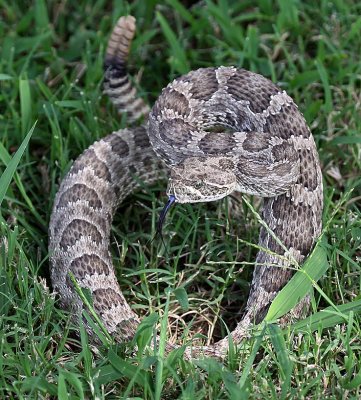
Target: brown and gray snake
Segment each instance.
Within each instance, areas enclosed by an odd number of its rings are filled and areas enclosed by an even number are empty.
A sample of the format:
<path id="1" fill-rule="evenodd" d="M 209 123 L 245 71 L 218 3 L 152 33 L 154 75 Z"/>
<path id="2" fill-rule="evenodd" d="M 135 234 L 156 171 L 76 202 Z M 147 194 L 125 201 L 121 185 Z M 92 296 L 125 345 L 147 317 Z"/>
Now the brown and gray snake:
<path id="1" fill-rule="evenodd" d="M 119 130 L 93 144 L 79 156 L 62 182 L 55 199 L 49 230 L 49 246 L 52 284 L 60 299 L 61 305 L 77 315 L 81 313 L 84 306 L 73 285 L 68 272 L 73 274 L 80 287 L 90 290 L 94 308 L 109 333 L 119 342 L 127 342 L 133 338 L 140 321 L 123 296 L 116 278 L 109 248 L 110 232 L 113 216 L 119 204 L 143 182 L 150 184 L 164 176 L 164 168 L 170 171 L 167 193 L 172 201 L 183 203 L 203 202 L 220 199 L 235 191 L 263 197 L 262 218 L 283 246 L 262 226 L 260 230 L 258 252 L 245 314 L 231 335 L 235 344 L 239 344 L 253 325 L 262 321 L 272 301 L 292 275 L 292 258 L 301 264 L 310 252 L 321 231 L 321 217 L 323 206 L 322 181 L 319 159 L 313 138 L 304 118 L 291 98 L 269 80 L 258 74 L 234 67 L 200 68 L 176 79 L 164 89 L 151 110 L 137 94 L 128 77 L 126 63 L 130 44 L 135 32 L 135 18 L 129 16 L 120 18 L 110 38 L 106 54 L 104 90 L 120 112 L 126 112 L 128 122 L 134 122 L 143 116 L 147 122 L 142 126 Z M 228 342 L 227 337 L 211 346 L 188 349 L 187 354 L 198 358 L 201 354 L 223 358 L 227 354 Z M 297 318 L 307 312 L 309 301 L 307 296 L 289 314 L 286 319 Z"/>

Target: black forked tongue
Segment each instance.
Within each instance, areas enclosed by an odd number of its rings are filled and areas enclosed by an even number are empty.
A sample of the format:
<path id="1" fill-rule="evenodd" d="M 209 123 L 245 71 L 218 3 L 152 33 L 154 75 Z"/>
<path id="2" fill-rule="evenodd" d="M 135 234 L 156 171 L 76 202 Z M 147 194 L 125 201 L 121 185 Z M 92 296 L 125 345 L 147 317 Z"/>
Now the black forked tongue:
<path id="1" fill-rule="evenodd" d="M 161 237 L 162 239 L 162 230 L 165 219 L 168 212 L 172 205 L 175 203 L 176 199 L 174 195 L 170 195 L 166 204 L 160 214 L 157 226 L 156 234 L 159 234 Z"/>
<path id="2" fill-rule="evenodd" d="M 154 236 L 151 240 L 151 244 L 153 242 L 155 238 L 159 235 L 164 246 L 165 248 L 165 243 L 163 238 L 162 231 L 163 225 L 167 214 L 172 205 L 175 203 L 176 199 L 174 195 L 170 195 L 167 202 L 161 212 L 159 218 L 157 225 L 156 232 Z"/>

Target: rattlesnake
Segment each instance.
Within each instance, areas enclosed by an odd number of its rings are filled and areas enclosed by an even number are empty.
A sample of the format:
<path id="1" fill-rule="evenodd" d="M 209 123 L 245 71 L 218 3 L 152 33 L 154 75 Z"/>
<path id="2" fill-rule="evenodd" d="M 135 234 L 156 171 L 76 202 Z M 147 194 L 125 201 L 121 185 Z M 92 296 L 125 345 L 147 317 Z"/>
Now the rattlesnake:
<path id="1" fill-rule="evenodd" d="M 128 121 L 132 122 L 148 115 L 147 124 L 118 131 L 93 144 L 77 159 L 61 184 L 55 199 L 49 230 L 49 244 L 52 284 L 63 306 L 79 314 L 84 306 L 75 290 L 68 272 L 73 274 L 80 287 L 91 291 L 93 306 L 108 331 L 118 341 L 124 342 L 132 339 L 140 321 L 123 296 L 115 276 L 109 246 L 110 229 L 115 210 L 125 197 L 137 188 L 140 181 L 150 184 L 161 178 L 164 168 L 171 170 L 167 193 L 171 202 L 196 202 L 216 200 L 236 191 L 264 197 L 262 217 L 268 227 L 261 226 L 258 253 L 245 315 L 231 335 L 236 344 L 240 342 L 252 324 L 262 321 L 272 300 L 293 274 L 290 268 L 292 258 L 301 263 L 309 253 L 321 231 L 321 216 L 323 204 L 322 178 L 318 156 L 312 135 L 302 115 L 291 98 L 269 80 L 258 74 L 234 67 L 200 68 L 176 79 L 164 89 L 151 111 L 137 95 L 127 76 L 126 63 L 129 47 L 135 32 L 135 19 L 129 16 L 120 18 L 110 38 L 106 54 L 104 91 L 108 94 L 120 112 L 127 112 Z M 229 341 L 225 338 L 213 346 L 197 348 L 195 353 L 224 357 Z M 305 298 L 290 313 L 297 318 L 308 307 L 309 299 Z"/>

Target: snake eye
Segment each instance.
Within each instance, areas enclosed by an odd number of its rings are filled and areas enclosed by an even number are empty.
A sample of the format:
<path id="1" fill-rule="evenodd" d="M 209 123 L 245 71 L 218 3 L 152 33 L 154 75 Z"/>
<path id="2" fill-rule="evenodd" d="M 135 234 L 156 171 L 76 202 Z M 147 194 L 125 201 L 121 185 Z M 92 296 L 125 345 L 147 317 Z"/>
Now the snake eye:
<path id="1" fill-rule="evenodd" d="M 200 189 L 202 185 L 202 182 L 200 181 L 196 183 L 195 182 L 194 187 L 196 189 Z"/>

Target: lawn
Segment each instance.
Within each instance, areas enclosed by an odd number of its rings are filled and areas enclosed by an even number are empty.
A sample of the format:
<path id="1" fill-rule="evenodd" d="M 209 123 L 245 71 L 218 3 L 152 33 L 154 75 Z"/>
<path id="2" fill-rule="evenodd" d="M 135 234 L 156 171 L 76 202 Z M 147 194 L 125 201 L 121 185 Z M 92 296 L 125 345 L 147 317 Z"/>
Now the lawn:
<path id="1" fill-rule="evenodd" d="M 0 0 L 0 398 L 63 399 L 107 398 L 182 399 L 317 399 L 330 398 L 357 399 L 361 397 L 361 300 L 360 296 L 361 226 L 361 4 L 357 1 L 299 1 L 295 0 L 219 1 L 91 1 L 63 2 L 39 0 L 34 2 Z M 318 148 L 323 171 L 325 204 L 322 250 L 328 261 L 322 278 L 313 284 L 312 317 L 283 329 L 274 324 L 263 324 L 222 363 L 213 359 L 186 362 L 179 350 L 167 355 L 144 348 L 157 328 L 171 342 L 188 343 L 192 339 L 210 343 L 219 339 L 240 320 L 247 299 L 257 247 L 259 199 L 248 196 L 206 204 L 180 205 L 172 209 L 164 230 L 164 242 L 153 238 L 159 213 L 165 202 L 166 181 L 142 189 L 124 202 L 117 213 L 112 232 L 112 253 L 123 292 L 135 311 L 145 318 L 138 336 L 138 348 L 133 343 L 126 346 L 104 341 L 102 345 L 94 346 L 83 328 L 78 329 L 69 319 L 69 314 L 59 308 L 49 280 L 48 237 L 47 229 L 53 202 L 59 183 L 79 154 L 97 139 L 126 126 L 126 118 L 117 114 L 108 98 L 102 95 L 103 58 L 108 36 L 119 16 L 129 14 L 137 18 L 138 28 L 131 52 L 129 68 L 143 96 L 152 105 L 162 89 L 174 78 L 193 69 L 206 66 L 235 65 L 264 75 L 276 83 L 294 98 L 312 130 Z M 314 257 L 312 265 L 317 271 L 319 259 Z"/>

